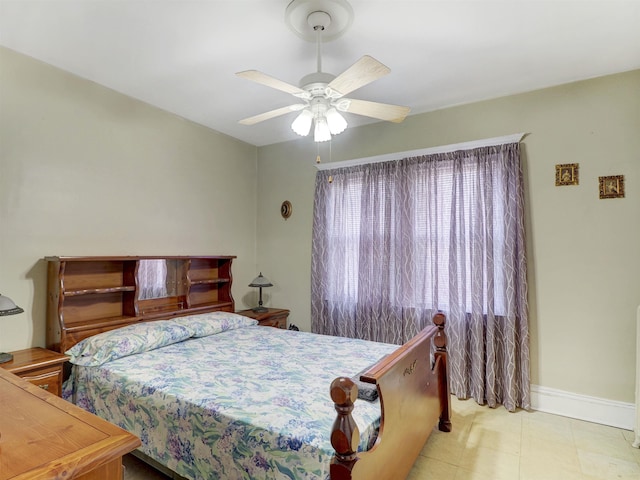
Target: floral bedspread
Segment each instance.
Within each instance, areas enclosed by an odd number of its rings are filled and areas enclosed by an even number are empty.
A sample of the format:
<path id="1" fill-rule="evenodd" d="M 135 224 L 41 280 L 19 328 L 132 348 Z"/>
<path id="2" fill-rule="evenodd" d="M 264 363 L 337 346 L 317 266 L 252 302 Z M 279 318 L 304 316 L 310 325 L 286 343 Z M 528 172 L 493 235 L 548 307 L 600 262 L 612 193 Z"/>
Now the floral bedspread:
<path id="1" fill-rule="evenodd" d="M 199 338 L 192 338 L 163 347 L 113 360 L 96 367 L 74 366 L 70 379 L 65 383 L 63 395 L 81 407 L 135 434 L 141 439 L 143 452 L 182 476 L 192 479 L 327 479 L 332 451 L 329 434 L 336 415 L 329 393 L 329 384 L 338 376 L 352 376 L 394 350 L 398 346 L 266 327 L 249 326 Z M 361 433 L 363 446 L 374 435 L 379 422 L 379 403 L 358 400 L 353 414 Z"/>

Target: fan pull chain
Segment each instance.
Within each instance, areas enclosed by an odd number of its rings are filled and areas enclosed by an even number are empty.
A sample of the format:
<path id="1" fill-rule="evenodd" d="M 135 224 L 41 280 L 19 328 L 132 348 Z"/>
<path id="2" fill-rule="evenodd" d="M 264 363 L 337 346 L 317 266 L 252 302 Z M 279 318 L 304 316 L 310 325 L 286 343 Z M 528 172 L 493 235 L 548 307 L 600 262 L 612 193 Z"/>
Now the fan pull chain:
<path id="1" fill-rule="evenodd" d="M 321 163 L 320 148 L 320 143 L 316 141 L 317 155 L 316 160 L 316 164 L 317 164 Z M 329 160 L 331 163 L 332 159 L 332 139 L 329 139 Z M 331 183 L 332 179 L 330 176 L 330 181 Z"/>
<path id="2" fill-rule="evenodd" d="M 330 139 L 329 144 L 329 153 L 330 163 L 332 160 L 332 142 Z M 328 181 L 331 184 L 333 182 L 333 178 L 331 174 L 330 176 L 329 174 Z"/>
<path id="3" fill-rule="evenodd" d="M 330 139 L 329 142 L 329 155 L 330 163 L 332 160 L 332 139 Z"/>
<path id="4" fill-rule="evenodd" d="M 329 155 L 330 163 L 332 160 L 332 142 L 333 141 L 329 140 Z M 333 183 L 333 176 L 331 175 L 330 174 L 327 178 L 327 180 L 329 184 Z M 317 163 L 319 163 L 319 154 L 318 157 Z"/>

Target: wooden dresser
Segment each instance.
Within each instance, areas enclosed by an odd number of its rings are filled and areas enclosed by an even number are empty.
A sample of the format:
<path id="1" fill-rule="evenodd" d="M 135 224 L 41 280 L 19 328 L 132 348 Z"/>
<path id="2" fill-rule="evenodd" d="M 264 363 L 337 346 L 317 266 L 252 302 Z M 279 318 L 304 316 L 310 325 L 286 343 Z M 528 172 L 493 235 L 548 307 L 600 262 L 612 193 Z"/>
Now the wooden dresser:
<path id="1" fill-rule="evenodd" d="M 19 377 L 0 368 L 0 480 L 47 480 L 51 479 L 70 480 L 123 480 L 122 456 L 138 447 L 141 443 L 137 437 L 95 416 Z"/>

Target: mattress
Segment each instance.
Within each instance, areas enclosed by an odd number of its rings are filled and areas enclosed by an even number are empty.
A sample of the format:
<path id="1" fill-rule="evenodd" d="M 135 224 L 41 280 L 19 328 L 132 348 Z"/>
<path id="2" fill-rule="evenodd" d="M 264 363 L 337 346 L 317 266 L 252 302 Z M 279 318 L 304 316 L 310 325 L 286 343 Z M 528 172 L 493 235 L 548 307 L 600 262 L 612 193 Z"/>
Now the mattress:
<path id="1" fill-rule="evenodd" d="M 393 345 L 257 326 L 249 324 L 201 336 L 191 336 L 167 345 L 118 356 L 93 366 L 74 365 L 70 377 L 63 386 L 63 396 L 83 408 L 137 435 L 142 441 L 141 452 L 181 475 L 191 479 L 326 479 L 333 450 L 330 443 L 330 435 L 336 412 L 328 391 L 332 380 L 339 376 L 351 377 L 398 347 Z M 375 437 L 380 415 L 379 402 L 357 401 L 353 416 L 360 430 L 363 450 Z"/>

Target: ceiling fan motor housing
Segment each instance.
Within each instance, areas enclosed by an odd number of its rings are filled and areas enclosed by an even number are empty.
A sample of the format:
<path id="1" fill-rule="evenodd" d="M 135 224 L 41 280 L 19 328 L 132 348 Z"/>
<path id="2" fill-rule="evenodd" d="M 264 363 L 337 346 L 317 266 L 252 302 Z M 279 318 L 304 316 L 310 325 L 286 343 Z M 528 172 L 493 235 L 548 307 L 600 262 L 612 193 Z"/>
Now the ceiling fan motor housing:
<path id="1" fill-rule="evenodd" d="M 310 106 L 315 118 L 317 119 L 320 117 L 325 115 L 329 107 L 327 99 L 320 97 L 316 97 L 309 102 Z"/>
<path id="2" fill-rule="evenodd" d="M 323 72 L 315 72 L 310 74 L 303 77 L 300 81 L 300 88 L 308 92 L 312 95 L 324 95 L 326 88 L 331 81 L 336 78 L 335 75 Z"/>

